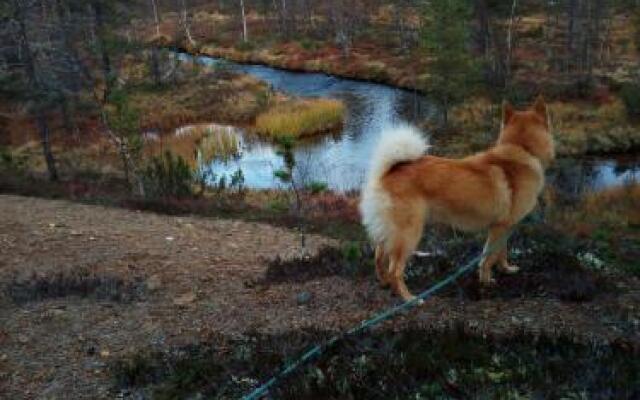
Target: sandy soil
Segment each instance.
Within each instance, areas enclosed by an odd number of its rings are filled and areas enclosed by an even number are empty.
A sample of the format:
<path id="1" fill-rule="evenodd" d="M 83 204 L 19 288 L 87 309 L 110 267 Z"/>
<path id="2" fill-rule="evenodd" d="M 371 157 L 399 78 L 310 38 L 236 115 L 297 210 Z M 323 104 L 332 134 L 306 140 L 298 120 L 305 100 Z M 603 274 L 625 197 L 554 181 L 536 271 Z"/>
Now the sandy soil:
<path id="1" fill-rule="evenodd" d="M 0 398 L 67 398 L 82 399 L 113 398 L 117 396 L 108 367 L 117 358 L 143 349 L 185 345 L 220 335 L 235 336 L 250 332 L 278 333 L 309 327 L 324 329 L 344 329 L 397 302 L 388 292 L 380 290 L 372 279 L 350 279 L 334 276 L 299 283 L 287 282 L 276 285 L 256 285 L 252 283 L 263 278 L 270 258 L 299 255 L 299 239 L 295 232 L 267 225 L 229 220 L 168 216 L 66 202 L 11 196 L 0 196 Z M 640 282 L 630 278 L 620 284 L 619 293 L 602 301 L 570 303 L 551 298 L 466 301 L 452 297 L 440 297 L 390 323 L 399 326 L 410 323 L 437 326 L 460 320 L 471 326 L 496 332 L 522 327 L 535 331 L 568 331 L 580 336 L 640 343 Z M 88 271 L 97 276 L 121 278 L 134 295 L 131 301 L 115 301 L 93 297 L 65 297 L 17 301 L 10 288 L 22 287 L 38 277 L 54 276 L 56 272 L 72 273 L 79 270 Z M 314 253 L 323 245 L 337 245 L 333 240 L 313 235 L 307 239 L 309 253 Z M 301 303 L 297 295 L 306 291 L 311 298 Z"/>

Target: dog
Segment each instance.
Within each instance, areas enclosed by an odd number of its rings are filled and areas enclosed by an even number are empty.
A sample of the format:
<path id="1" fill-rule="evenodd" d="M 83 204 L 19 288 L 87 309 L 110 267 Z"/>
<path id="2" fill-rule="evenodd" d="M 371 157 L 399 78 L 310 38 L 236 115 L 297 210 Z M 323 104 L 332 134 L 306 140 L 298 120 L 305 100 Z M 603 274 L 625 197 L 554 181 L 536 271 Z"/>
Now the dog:
<path id="1" fill-rule="evenodd" d="M 428 145 L 420 132 L 409 126 L 396 127 L 384 133 L 374 152 L 367 178 L 362 189 L 359 207 L 363 224 L 375 247 L 375 271 L 382 287 L 391 286 L 394 292 L 406 301 L 414 298 L 406 286 L 404 275 L 407 259 L 414 251 L 421 238 L 425 223 L 443 223 L 464 231 L 488 230 L 484 257 L 479 264 L 479 280 L 484 286 L 493 283 L 492 268 L 496 263 L 507 273 L 518 273 L 518 267 L 509 263 L 507 245 L 501 242 L 510 229 L 534 209 L 545 182 L 545 170 L 556 157 L 545 100 L 539 97 L 528 110 L 516 111 L 510 103 L 503 104 L 501 129 L 497 142 L 488 150 L 460 159 L 452 159 L 425 155 Z"/>

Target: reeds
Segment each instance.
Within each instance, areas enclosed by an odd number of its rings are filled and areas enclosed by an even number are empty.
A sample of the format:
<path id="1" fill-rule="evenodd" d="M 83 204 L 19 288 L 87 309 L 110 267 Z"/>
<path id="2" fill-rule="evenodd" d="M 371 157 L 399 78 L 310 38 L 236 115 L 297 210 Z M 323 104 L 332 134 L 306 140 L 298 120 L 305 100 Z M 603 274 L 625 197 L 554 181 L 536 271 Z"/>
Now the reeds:
<path id="1" fill-rule="evenodd" d="M 296 137 L 303 137 L 332 131 L 338 129 L 342 124 L 345 111 L 344 105 L 341 101 L 332 99 L 316 99 L 310 100 L 291 102 L 278 105 L 258 116 L 255 123 L 255 131 L 259 134 L 277 139 L 285 136 Z"/>

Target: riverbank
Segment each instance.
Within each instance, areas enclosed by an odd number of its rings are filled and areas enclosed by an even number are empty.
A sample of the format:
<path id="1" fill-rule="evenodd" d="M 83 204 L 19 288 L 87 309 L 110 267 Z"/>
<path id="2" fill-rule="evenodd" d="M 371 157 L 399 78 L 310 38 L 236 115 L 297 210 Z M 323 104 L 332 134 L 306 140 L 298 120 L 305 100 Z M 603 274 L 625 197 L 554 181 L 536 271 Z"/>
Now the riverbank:
<path id="1" fill-rule="evenodd" d="M 600 156 L 612 155 L 638 154 L 640 150 L 640 123 L 628 120 L 624 104 L 617 96 L 609 95 L 609 97 L 599 104 L 588 101 L 548 101 L 549 117 L 556 147 L 556 156 L 561 157 Z M 440 128 L 432 121 L 421 123 L 424 130 L 435 131 L 434 137 L 435 151 L 443 155 L 460 157 L 476 151 L 481 151 L 495 142 L 500 124 L 501 112 L 501 104 L 492 103 L 487 97 L 473 97 L 454 107 L 451 113 L 451 126 L 442 132 L 437 132 Z"/>

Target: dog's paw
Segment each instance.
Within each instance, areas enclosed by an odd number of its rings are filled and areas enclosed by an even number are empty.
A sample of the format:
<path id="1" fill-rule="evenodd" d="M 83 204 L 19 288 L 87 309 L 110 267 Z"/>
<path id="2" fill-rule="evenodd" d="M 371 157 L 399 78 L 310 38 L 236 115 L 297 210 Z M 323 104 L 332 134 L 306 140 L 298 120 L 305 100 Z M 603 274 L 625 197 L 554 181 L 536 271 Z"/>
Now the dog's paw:
<path id="1" fill-rule="evenodd" d="M 489 287 L 494 286 L 496 285 L 496 281 L 495 278 L 491 278 L 487 279 L 482 279 L 480 280 L 480 284 L 485 287 Z"/>
<path id="2" fill-rule="evenodd" d="M 520 270 L 520 268 L 518 266 L 510 264 L 506 264 L 508 265 L 503 265 L 501 268 L 502 271 L 508 274 L 515 274 L 519 272 Z"/>

